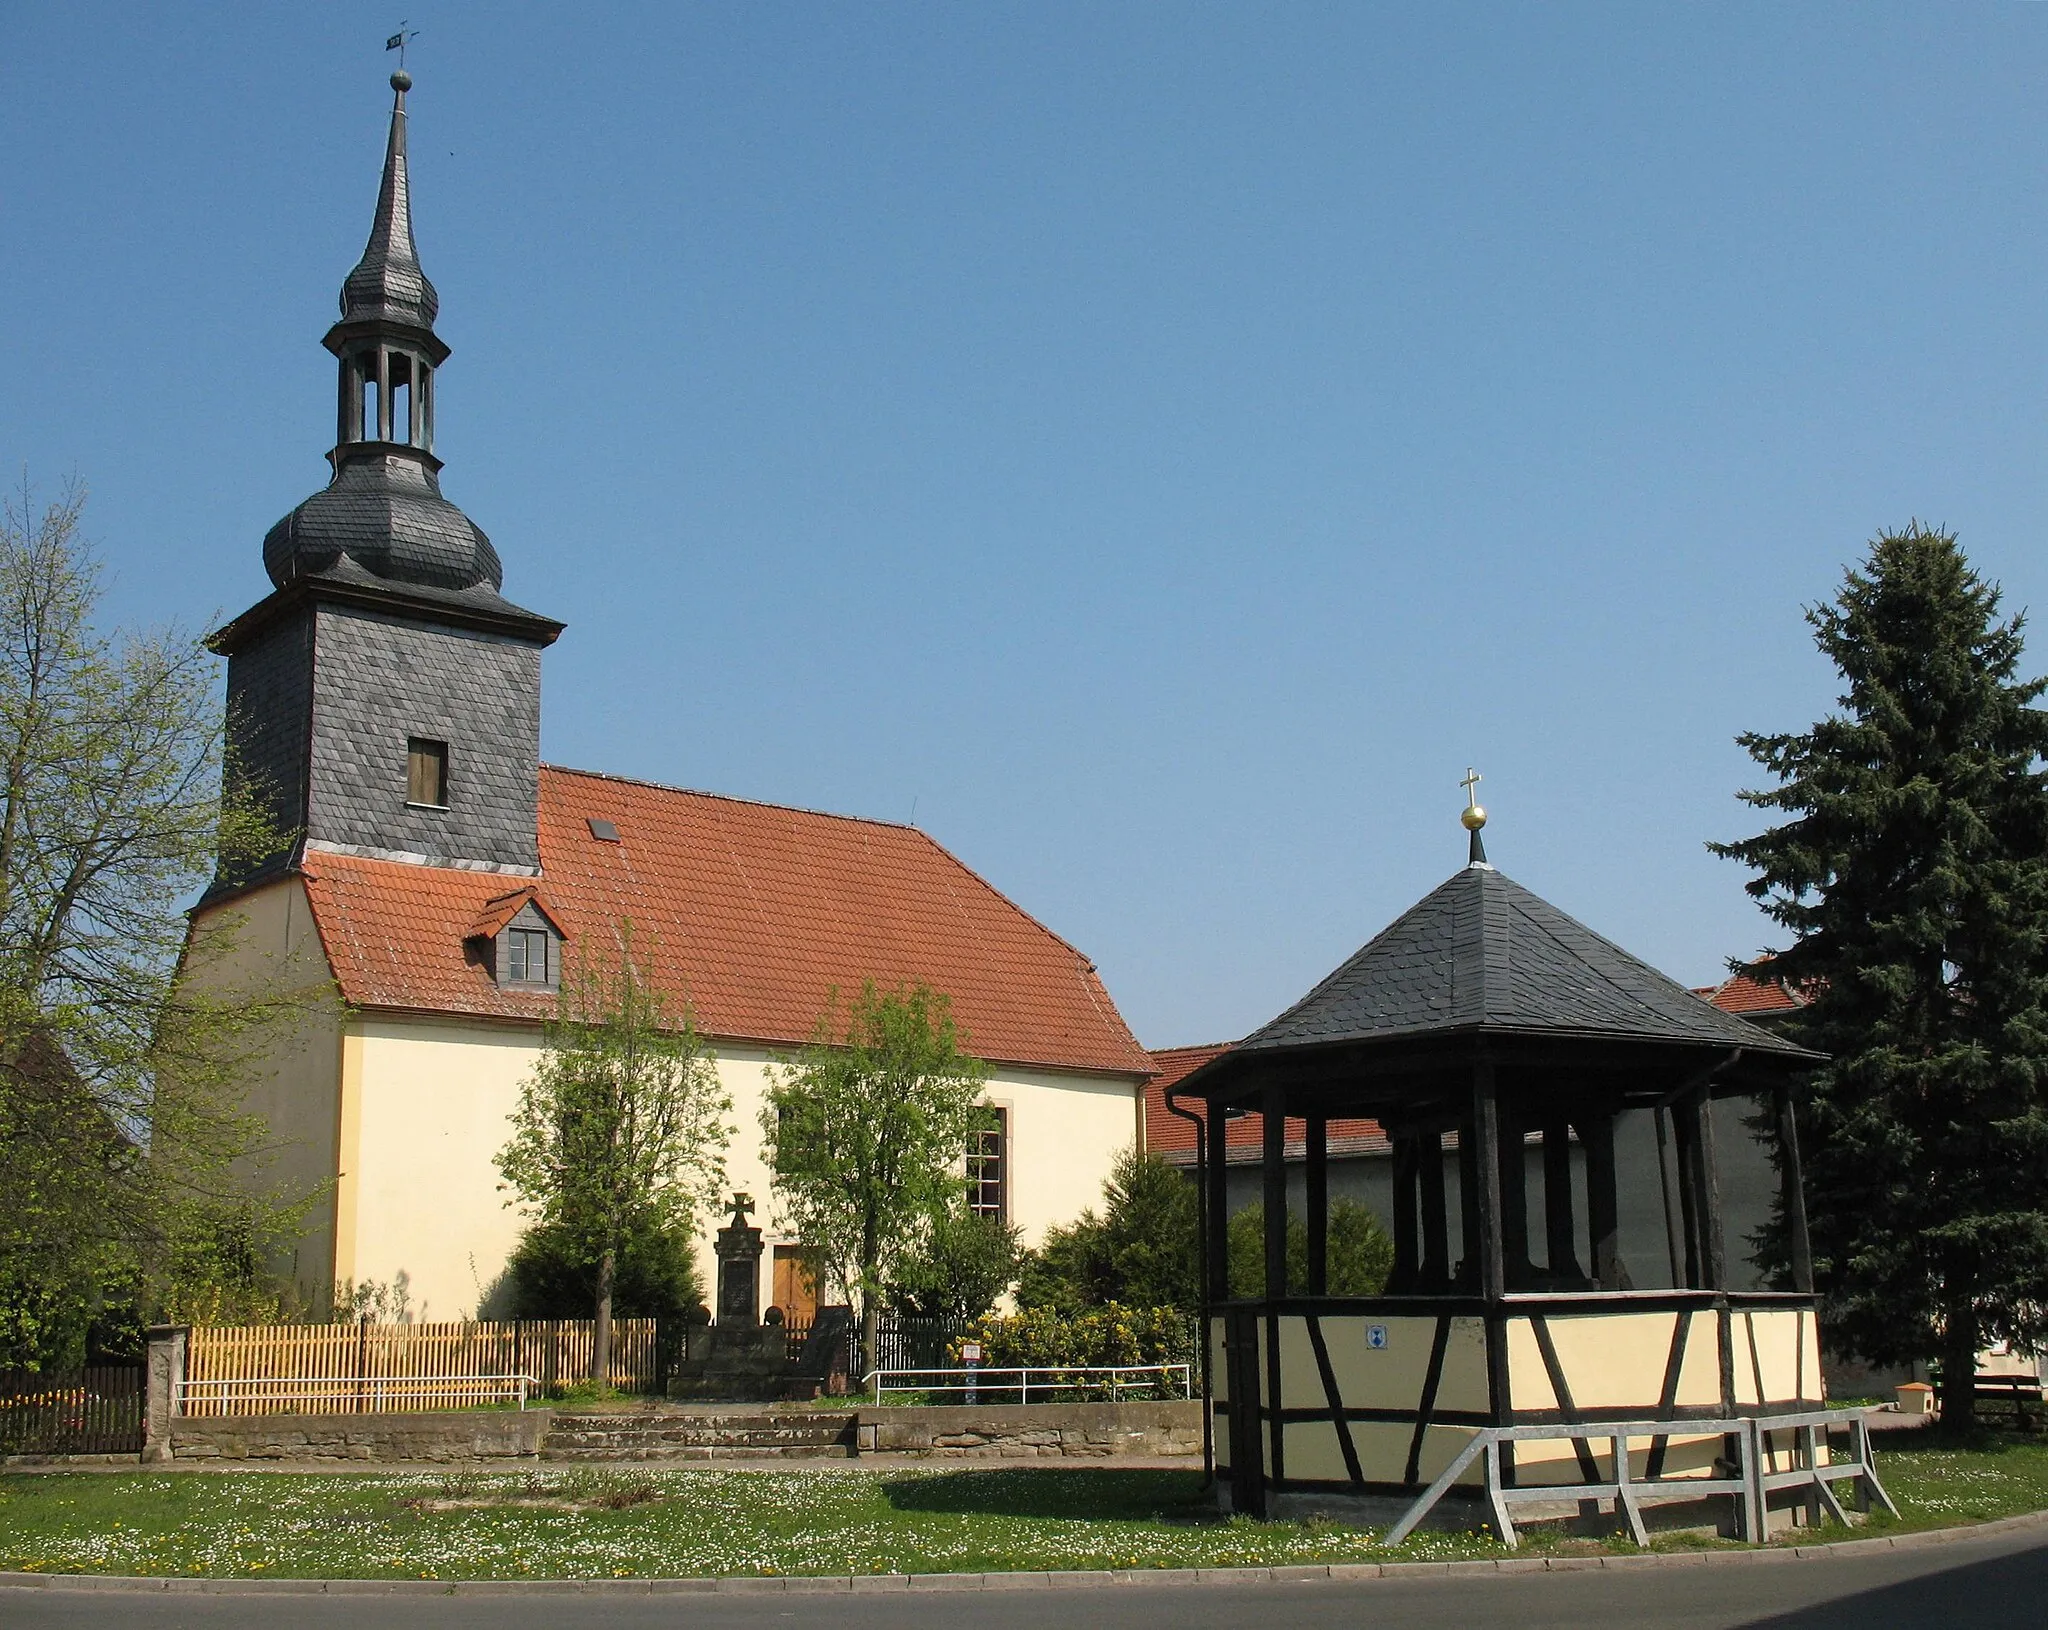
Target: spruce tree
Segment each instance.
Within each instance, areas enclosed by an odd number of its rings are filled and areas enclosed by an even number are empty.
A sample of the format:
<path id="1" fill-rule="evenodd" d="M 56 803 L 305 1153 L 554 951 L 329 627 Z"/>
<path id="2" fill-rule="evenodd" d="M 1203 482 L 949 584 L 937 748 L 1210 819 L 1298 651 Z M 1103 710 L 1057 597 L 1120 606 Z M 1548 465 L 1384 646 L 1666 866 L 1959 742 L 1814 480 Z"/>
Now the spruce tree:
<path id="1" fill-rule="evenodd" d="M 2000 590 L 1973 572 L 1952 535 L 1915 524 L 1877 537 L 1834 603 L 1806 611 L 1818 644 L 1845 679 L 1839 711 L 1800 734 L 1745 734 L 1739 742 L 1779 783 L 1741 797 L 1791 818 L 1747 841 L 1709 846 L 1756 869 L 1748 890 L 1795 941 L 1749 965 L 1802 987 L 1813 998 L 1794 1023 L 1799 1040 L 1831 1056 L 1798 1106 L 1815 1269 L 1830 1341 L 1878 1364 L 1939 1357 L 1944 1417 L 1958 1427 L 1972 1419 L 1974 1356 L 1990 1340 L 2038 1341 L 2048 1330 L 2048 786 L 2048 715 L 2036 706 L 2048 681 L 2018 678 L 2024 617 L 2000 618 Z"/>

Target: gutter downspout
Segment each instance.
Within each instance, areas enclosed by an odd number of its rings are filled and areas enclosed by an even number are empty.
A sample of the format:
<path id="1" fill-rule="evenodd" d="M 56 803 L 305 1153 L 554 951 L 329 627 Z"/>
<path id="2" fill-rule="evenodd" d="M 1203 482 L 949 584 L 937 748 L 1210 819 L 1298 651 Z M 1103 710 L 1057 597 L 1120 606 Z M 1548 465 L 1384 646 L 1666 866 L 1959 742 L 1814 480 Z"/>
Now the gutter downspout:
<path id="1" fill-rule="evenodd" d="M 1162 1101 L 1169 1112 L 1189 1122 L 1195 1128 L 1197 1161 L 1196 1170 L 1198 1207 L 1198 1270 L 1202 1309 L 1199 1336 L 1205 1490 L 1214 1486 L 1212 1383 L 1210 1371 L 1212 1345 L 1208 1301 L 1210 1282 L 1208 1251 L 1207 1197 L 1208 1193 L 1206 1121 L 1201 1117 L 1179 1106 L 1173 1088 L 1162 1091 Z"/>

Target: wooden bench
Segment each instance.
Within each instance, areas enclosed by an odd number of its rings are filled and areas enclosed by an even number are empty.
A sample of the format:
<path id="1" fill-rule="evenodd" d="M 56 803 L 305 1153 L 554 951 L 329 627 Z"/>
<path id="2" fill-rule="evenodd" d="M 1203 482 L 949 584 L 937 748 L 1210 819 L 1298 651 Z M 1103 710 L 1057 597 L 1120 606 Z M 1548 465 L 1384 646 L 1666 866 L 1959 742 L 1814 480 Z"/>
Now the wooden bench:
<path id="1" fill-rule="evenodd" d="M 2038 1375 L 2023 1373 L 1978 1373 L 1973 1377 L 1973 1389 L 1980 1412 L 1986 1404 L 2011 1410 L 2018 1430 L 2029 1430 L 2042 1415 L 2043 1389 Z"/>

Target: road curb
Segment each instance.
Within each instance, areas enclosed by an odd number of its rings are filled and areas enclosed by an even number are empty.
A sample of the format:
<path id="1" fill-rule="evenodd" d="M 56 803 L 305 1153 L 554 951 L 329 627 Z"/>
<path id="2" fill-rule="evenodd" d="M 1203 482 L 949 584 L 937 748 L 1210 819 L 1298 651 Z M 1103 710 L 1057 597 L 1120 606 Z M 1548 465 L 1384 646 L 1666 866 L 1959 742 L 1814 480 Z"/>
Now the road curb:
<path id="1" fill-rule="evenodd" d="M 1912 1550 L 2048 1527 L 2048 1510 L 1976 1524 L 1819 1544 L 1755 1549 L 1428 1562 L 1348 1563 L 1237 1568 L 1136 1569 L 853 1576 L 755 1576 L 585 1580 L 353 1580 L 151 1577 L 111 1575 L 64 1575 L 0 1571 L 0 1588 L 112 1593 L 415 1596 L 794 1594 L 808 1595 L 1309 1583 L 1701 1567 L 1784 1564 Z"/>

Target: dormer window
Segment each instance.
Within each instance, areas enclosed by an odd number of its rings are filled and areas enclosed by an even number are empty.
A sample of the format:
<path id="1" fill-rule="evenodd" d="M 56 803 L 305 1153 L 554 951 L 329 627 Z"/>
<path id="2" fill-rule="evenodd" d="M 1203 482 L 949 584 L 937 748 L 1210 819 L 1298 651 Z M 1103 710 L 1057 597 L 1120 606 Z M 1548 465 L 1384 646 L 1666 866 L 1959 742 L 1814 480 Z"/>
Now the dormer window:
<path id="1" fill-rule="evenodd" d="M 529 893 L 507 897 L 479 923 L 476 938 L 481 941 L 487 935 L 490 949 L 489 965 L 500 987 L 549 990 L 559 986 L 561 941 L 560 930 Z"/>
<path id="2" fill-rule="evenodd" d="M 551 984 L 551 936 L 545 929 L 509 928 L 505 932 L 505 961 L 508 983 Z"/>

